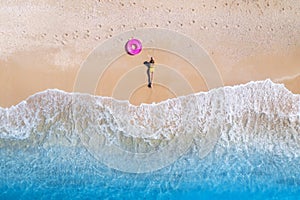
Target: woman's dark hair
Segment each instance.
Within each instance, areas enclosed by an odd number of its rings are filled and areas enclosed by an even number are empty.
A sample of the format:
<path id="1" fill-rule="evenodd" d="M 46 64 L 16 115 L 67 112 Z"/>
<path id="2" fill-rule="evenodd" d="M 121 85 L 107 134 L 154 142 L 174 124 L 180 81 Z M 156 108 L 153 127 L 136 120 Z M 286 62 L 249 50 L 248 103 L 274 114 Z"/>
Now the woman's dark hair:
<path id="1" fill-rule="evenodd" d="M 154 63 L 154 60 L 151 56 L 150 63 Z"/>

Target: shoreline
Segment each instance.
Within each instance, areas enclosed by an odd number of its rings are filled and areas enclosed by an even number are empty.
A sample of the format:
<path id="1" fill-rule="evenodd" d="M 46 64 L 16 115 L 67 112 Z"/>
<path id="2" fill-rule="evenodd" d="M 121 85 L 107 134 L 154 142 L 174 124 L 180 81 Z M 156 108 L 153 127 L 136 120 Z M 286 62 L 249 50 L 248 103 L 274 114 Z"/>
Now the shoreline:
<path id="1" fill-rule="evenodd" d="M 0 107 L 9 107 L 18 103 L 25 99 L 29 96 L 44 90 L 54 88 L 60 89 L 72 93 L 75 80 L 80 66 L 72 66 L 62 69 L 46 60 L 43 52 L 39 51 L 34 53 L 30 52 L 20 53 L 14 55 L 6 61 L 0 60 L 0 83 L 1 87 L 0 94 Z M 253 73 L 254 67 L 253 68 L 254 57 L 232 66 L 230 71 L 225 71 L 229 68 L 223 67 L 219 67 L 218 59 L 215 54 L 212 58 L 217 60 L 217 66 L 224 82 L 224 86 L 230 86 L 242 84 L 252 81 L 264 80 L 268 78 L 277 83 L 283 83 L 287 89 L 296 94 L 300 94 L 300 78 L 299 74 L 300 68 L 297 67 L 300 60 L 295 56 L 300 53 L 297 51 L 290 57 L 282 58 L 278 58 L 277 55 L 263 59 L 257 62 L 260 68 L 265 64 L 270 66 L 270 61 L 274 62 L 278 61 L 276 70 L 264 70 L 260 69 L 257 73 Z M 117 85 L 118 81 L 122 83 L 122 76 L 130 69 L 119 71 L 118 65 L 121 62 L 117 62 L 111 64 L 107 69 L 104 76 L 99 81 L 95 95 L 104 96 L 112 96 L 120 99 L 120 92 L 120 88 L 114 95 L 113 90 Z M 175 95 L 166 94 L 164 98 L 158 98 L 158 95 L 171 88 L 156 88 L 156 92 L 149 96 L 149 88 L 145 87 L 137 93 L 139 94 L 130 94 L 135 97 L 131 101 L 137 105 L 144 101 L 144 103 L 159 102 Z M 207 87 L 205 84 L 203 77 L 193 77 L 193 68 L 186 65 L 180 68 L 178 73 L 185 77 L 192 85 L 194 92 L 207 91 Z M 154 83 L 169 76 L 170 70 L 164 70 L 159 65 L 159 60 L 157 60 L 158 66 L 155 73 Z M 139 77 L 145 80 L 144 87 L 147 83 L 144 69 L 132 77 Z M 281 63 L 290 63 L 289 70 L 286 66 L 283 70 L 278 67 Z M 183 80 L 179 80 L 177 85 L 174 83 L 177 89 L 184 89 L 184 86 L 179 86 Z M 123 92 L 130 84 L 128 79 L 123 86 Z M 179 93 L 185 95 L 190 94 L 189 90 Z M 126 65 L 130 66 L 132 62 L 128 61 Z M 140 85 L 136 85 L 136 88 L 143 87 Z M 232 74 L 236 77 L 232 80 Z M 160 56 L 167 56 L 162 53 Z M 148 59 L 145 55 L 143 58 Z M 105 85 L 104 89 L 101 85 Z M 122 62 L 126 61 L 123 58 Z M 294 57 L 291 61 L 289 59 Z"/>
<path id="2" fill-rule="evenodd" d="M 237 89 L 241 87 L 247 87 L 252 84 L 258 84 L 271 82 L 274 87 L 283 86 L 283 89 L 287 91 L 289 93 L 294 96 L 299 96 L 300 94 L 300 93 L 294 93 L 286 87 L 284 83 L 282 83 L 276 82 L 270 79 L 266 79 L 264 80 L 260 80 L 252 81 L 244 83 L 232 85 L 225 85 L 221 87 L 214 88 L 210 90 L 204 91 L 200 91 L 195 93 L 187 94 L 188 95 L 176 96 L 171 90 L 171 94 L 169 98 L 165 98 L 160 101 L 150 103 L 140 102 L 136 103 L 132 103 L 130 99 L 118 99 L 112 96 L 102 96 L 95 94 L 84 93 L 71 91 L 66 91 L 62 89 L 56 88 L 48 88 L 44 90 L 39 91 L 35 92 L 37 93 L 31 94 L 24 99 L 20 101 L 15 104 L 5 107 L 0 105 L 0 109 L 9 109 L 25 102 L 29 99 L 33 98 L 37 95 L 43 94 L 48 91 L 54 91 L 61 92 L 65 94 L 68 94 L 73 95 L 71 94 L 80 95 L 90 95 L 91 97 L 102 98 L 110 98 L 114 101 L 122 103 L 123 102 L 128 102 L 130 105 L 138 107 L 142 105 L 142 104 L 147 105 L 157 105 L 165 102 L 169 100 L 174 100 L 178 98 L 184 98 L 194 94 L 195 95 L 203 94 L 205 95 L 209 93 L 222 88 L 225 89 Z M 299 75 L 295 78 L 300 79 Z M 148 91 L 152 91 L 149 88 Z M 144 87 L 147 88 L 146 84 Z M 158 87 L 162 87 L 160 86 L 158 85 Z M 280 89 L 282 88 L 277 88 Z"/>

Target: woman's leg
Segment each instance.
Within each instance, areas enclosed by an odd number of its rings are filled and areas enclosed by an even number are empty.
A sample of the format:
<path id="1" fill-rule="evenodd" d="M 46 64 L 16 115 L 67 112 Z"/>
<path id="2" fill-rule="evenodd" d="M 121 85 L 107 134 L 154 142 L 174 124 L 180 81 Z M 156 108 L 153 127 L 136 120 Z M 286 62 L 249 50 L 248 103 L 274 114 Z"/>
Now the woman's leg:
<path id="1" fill-rule="evenodd" d="M 153 78 L 154 74 L 155 73 L 151 72 L 151 83 L 153 83 Z"/>

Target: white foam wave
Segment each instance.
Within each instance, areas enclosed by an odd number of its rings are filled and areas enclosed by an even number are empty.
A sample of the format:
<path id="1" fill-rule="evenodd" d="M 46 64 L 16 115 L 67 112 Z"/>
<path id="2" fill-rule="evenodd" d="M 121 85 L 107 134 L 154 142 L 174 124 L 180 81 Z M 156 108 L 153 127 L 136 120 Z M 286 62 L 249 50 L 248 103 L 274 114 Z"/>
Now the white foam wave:
<path id="1" fill-rule="evenodd" d="M 300 155 L 299 147 L 300 121 L 300 95 L 293 94 L 280 84 L 276 84 L 269 80 L 253 82 L 243 85 L 220 88 L 205 92 L 168 100 L 157 104 L 136 106 L 131 105 L 126 101 L 118 101 L 112 98 L 75 93 L 69 93 L 58 90 L 48 90 L 35 94 L 19 104 L 8 108 L 0 108 L 0 139 L 20 139 L 33 138 L 33 141 L 47 139 L 47 144 L 54 143 L 77 145 L 80 141 L 79 135 L 87 135 L 92 132 L 102 135 L 106 138 L 106 143 L 119 145 L 123 148 L 129 148 L 136 143 L 144 143 L 136 147 L 134 151 L 143 152 L 150 148 L 158 148 L 162 141 L 165 142 L 184 133 L 194 134 L 193 139 L 198 146 L 200 157 L 208 153 L 207 145 L 204 149 L 204 144 L 211 145 L 217 142 L 216 138 L 220 137 L 219 144 L 220 148 L 234 144 L 239 145 L 249 145 L 264 142 L 264 149 L 274 150 L 275 140 L 281 139 L 280 145 L 287 146 L 295 150 L 293 154 Z"/>

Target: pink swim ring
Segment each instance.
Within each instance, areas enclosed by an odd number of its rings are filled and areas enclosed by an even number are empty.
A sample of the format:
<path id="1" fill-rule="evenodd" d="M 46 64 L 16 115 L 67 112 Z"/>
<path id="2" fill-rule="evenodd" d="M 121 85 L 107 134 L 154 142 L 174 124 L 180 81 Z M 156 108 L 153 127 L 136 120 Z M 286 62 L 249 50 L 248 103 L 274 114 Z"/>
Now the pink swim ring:
<path id="1" fill-rule="evenodd" d="M 131 55 L 135 55 L 140 53 L 142 49 L 142 43 L 137 39 L 132 39 L 128 41 L 125 46 L 127 53 Z"/>

